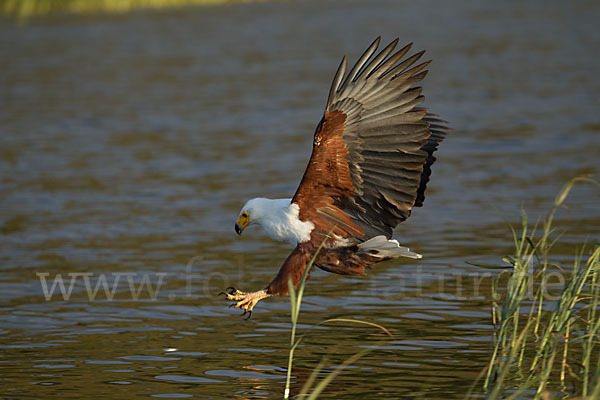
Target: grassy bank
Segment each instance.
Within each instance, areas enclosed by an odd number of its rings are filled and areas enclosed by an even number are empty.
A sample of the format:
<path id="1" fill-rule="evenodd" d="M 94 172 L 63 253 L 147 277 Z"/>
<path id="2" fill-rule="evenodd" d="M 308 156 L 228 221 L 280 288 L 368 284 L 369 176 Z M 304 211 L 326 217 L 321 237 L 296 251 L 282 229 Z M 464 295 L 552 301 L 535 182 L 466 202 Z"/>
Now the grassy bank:
<path id="1" fill-rule="evenodd" d="M 523 212 L 520 229 L 513 229 L 514 255 L 503 259 L 512 266 L 507 280 L 500 291 L 493 293 L 494 302 L 492 308 L 492 320 L 496 328 L 492 353 L 489 365 L 484 372 L 484 388 L 488 399 L 528 397 L 536 399 L 549 399 L 559 395 L 567 398 L 600 399 L 600 313 L 598 309 L 600 302 L 600 242 L 572 250 L 574 257 L 572 265 L 562 265 L 554 260 L 552 248 L 562 237 L 553 227 L 554 215 L 563 206 L 570 191 L 577 182 L 585 182 L 600 186 L 598 182 L 581 176 L 568 182 L 556 197 L 552 208 L 544 220 L 532 226 L 528 223 L 527 215 Z M 548 283 L 557 279 L 563 282 L 558 288 Z"/>
<path id="2" fill-rule="evenodd" d="M 195 5 L 207 5 L 238 2 L 251 0 L 0 0 L 0 14 L 5 17 L 21 19 L 43 16 L 54 14 L 86 14 L 109 13 L 124 13 L 139 9 L 157 9 L 174 8 Z"/>

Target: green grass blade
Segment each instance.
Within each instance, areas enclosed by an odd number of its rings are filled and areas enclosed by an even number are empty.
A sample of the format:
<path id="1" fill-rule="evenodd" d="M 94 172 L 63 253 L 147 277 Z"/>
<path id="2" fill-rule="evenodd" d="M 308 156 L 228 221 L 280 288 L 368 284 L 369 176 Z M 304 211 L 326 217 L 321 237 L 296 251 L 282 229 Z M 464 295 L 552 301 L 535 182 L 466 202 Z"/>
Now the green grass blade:
<path id="1" fill-rule="evenodd" d="M 334 369 L 334 371 L 329 374 L 323 379 L 319 383 L 315 388 L 308 398 L 308 400 L 316 400 L 321 393 L 344 369 L 352 364 L 365 355 L 374 350 L 373 348 L 368 348 L 370 349 L 365 349 L 344 361 L 344 362 Z"/>

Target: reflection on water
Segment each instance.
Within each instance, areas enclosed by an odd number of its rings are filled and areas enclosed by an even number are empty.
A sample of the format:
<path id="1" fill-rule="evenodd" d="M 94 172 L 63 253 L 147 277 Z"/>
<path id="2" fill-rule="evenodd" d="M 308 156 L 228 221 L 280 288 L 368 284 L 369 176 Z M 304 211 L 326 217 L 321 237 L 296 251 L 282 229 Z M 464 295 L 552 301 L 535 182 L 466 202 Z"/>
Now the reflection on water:
<path id="1" fill-rule="evenodd" d="M 491 270 L 482 272 L 464 261 L 494 263 L 511 249 L 508 223 L 516 223 L 522 204 L 534 219 L 545 213 L 562 184 L 576 174 L 599 174 L 600 142 L 598 59 L 590 49 L 598 47 L 595 29 L 599 8 L 593 1 L 559 5 L 441 3 L 434 9 L 388 2 L 272 3 L 184 9 L 167 13 L 140 12 L 124 16 L 39 19 L 22 26 L 0 21 L 1 46 L 0 227 L 0 392 L 6 397 L 80 396 L 111 399 L 123 392 L 153 397 L 270 398 L 282 395 L 290 328 L 287 299 L 261 301 L 253 318 L 245 323 L 215 295 L 229 284 L 255 290 L 270 281 L 289 249 L 269 241 L 259 229 L 249 229 L 240 240 L 233 230 L 234 219 L 247 197 L 289 197 L 299 181 L 310 152 L 312 131 L 321 114 L 331 78 L 343 52 L 355 57 L 379 34 L 426 48 L 434 63 L 424 84 L 428 107 L 450 121 L 454 131 L 441 148 L 425 204 L 397 232 L 403 243 L 426 256 L 422 260 L 389 262 L 378 267 L 369 278 L 340 277 L 314 271 L 303 307 L 301 330 L 332 316 L 354 317 L 382 324 L 396 335 L 335 380 L 327 393 L 342 398 L 462 398 L 488 360 L 492 328 L 489 316 Z M 294 381 L 298 388 L 325 354 L 328 370 L 365 346 L 380 344 L 380 331 L 330 324 L 311 331 L 296 354 Z M 600 230 L 597 190 L 583 186 L 575 189 L 556 223 L 567 231 L 556 251 L 567 262 L 580 244 L 598 239 Z"/>

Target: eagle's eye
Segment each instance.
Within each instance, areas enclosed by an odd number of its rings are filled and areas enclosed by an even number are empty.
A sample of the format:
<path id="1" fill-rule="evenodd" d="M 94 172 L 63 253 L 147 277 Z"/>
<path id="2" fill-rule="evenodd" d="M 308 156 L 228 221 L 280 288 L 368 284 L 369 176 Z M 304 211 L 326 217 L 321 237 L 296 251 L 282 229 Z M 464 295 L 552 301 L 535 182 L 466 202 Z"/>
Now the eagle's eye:
<path id="1" fill-rule="evenodd" d="M 243 212 L 242 215 L 242 217 L 247 218 L 249 217 L 247 212 Z"/>

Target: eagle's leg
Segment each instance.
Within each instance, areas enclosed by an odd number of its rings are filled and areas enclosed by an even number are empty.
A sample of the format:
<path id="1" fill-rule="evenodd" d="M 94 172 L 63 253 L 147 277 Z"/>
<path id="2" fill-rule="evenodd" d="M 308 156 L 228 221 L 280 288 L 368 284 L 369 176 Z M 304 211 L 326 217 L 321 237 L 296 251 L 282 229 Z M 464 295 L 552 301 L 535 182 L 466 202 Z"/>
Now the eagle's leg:
<path id="1" fill-rule="evenodd" d="M 254 292 L 243 292 L 239 290 L 232 287 L 228 287 L 222 294 L 225 294 L 226 299 L 232 301 L 236 301 L 231 306 L 244 310 L 244 314 L 247 312 L 251 313 L 254 307 L 259 301 L 263 299 L 272 296 L 264 289 Z"/>
<path id="2" fill-rule="evenodd" d="M 277 275 L 267 287 L 261 290 L 254 292 L 242 292 L 233 287 L 228 287 L 225 292 L 221 292 L 227 300 L 234 301 L 231 306 L 238 308 L 244 311 L 244 315 L 247 312 L 251 313 L 255 305 L 262 299 L 276 295 L 287 295 L 289 291 L 289 281 L 291 280 L 295 288 L 297 288 L 301 280 L 304 271 L 315 249 L 309 241 L 306 245 L 298 245 L 281 267 Z"/>

